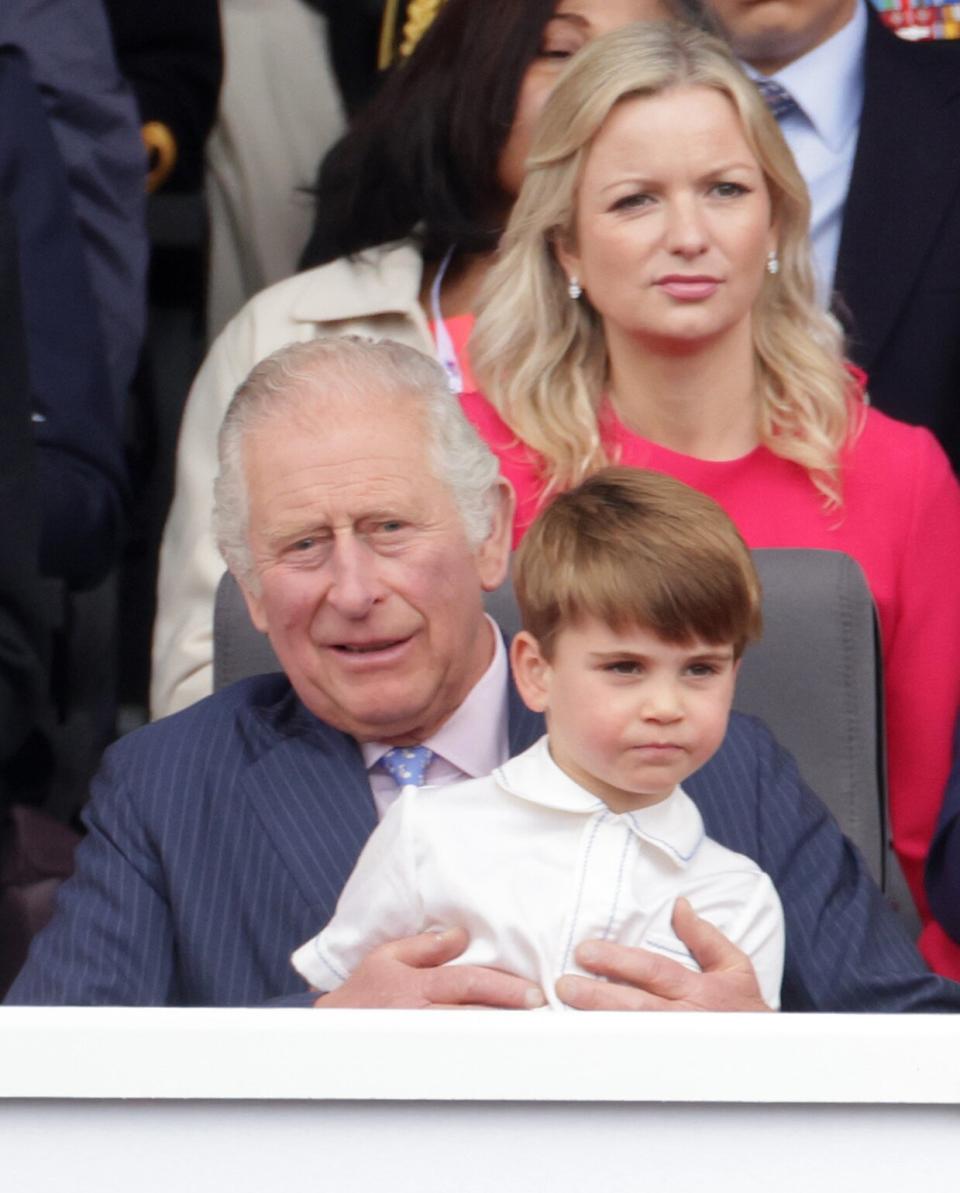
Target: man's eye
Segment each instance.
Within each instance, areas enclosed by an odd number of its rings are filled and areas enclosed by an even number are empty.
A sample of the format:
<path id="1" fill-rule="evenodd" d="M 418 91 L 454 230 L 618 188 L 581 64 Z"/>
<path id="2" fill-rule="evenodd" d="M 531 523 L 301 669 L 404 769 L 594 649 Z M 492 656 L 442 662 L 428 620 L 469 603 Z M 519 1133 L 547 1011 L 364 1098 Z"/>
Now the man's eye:
<path id="1" fill-rule="evenodd" d="M 316 546 L 317 540 L 311 537 L 298 540 L 292 545 L 292 549 L 296 552 L 302 552 L 311 550 Z"/>

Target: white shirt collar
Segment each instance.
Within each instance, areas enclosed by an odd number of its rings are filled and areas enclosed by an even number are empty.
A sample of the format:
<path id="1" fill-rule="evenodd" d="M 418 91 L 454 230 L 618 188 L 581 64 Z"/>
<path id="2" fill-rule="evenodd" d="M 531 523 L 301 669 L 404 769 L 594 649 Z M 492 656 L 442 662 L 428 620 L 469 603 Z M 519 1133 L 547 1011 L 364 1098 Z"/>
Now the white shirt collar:
<path id="1" fill-rule="evenodd" d="M 696 853 L 706 834 L 698 808 L 679 786 L 663 800 L 649 807 L 621 814 L 610 811 L 601 799 L 580 786 L 555 763 L 549 751 L 548 737 L 544 736 L 530 748 L 497 768 L 493 774 L 495 781 L 510 794 L 538 805 L 576 814 L 593 814 L 600 812 L 612 817 L 619 817 L 636 835 L 656 848 L 681 867 L 686 866 Z"/>
<path id="2" fill-rule="evenodd" d="M 864 83 L 864 62 L 868 17 L 865 4 L 858 0 L 852 19 L 828 40 L 782 69 L 771 77 L 787 89 L 824 143 L 836 153 L 842 148 L 859 123 L 863 103 Z M 742 65 L 751 78 L 761 77 L 747 64 Z"/>
<path id="3" fill-rule="evenodd" d="M 489 616 L 484 616 L 493 633 L 494 651 L 490 664 L 459 707 L 437 731 L 422 743 L 463 775 L 474 779 L 489 774 L 509 753 L 508 724 L 508 663 L 505 645 L 500 630 Z M 361 743 L 362 754 L 368 772 L 391 747 L 384 743 L 373 741 Z"/>

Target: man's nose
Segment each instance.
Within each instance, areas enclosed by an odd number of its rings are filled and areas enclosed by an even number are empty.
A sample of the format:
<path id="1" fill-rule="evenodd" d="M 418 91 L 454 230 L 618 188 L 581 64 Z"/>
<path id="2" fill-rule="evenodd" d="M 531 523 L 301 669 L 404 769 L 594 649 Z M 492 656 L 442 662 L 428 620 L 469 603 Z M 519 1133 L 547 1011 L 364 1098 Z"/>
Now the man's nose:
<path id="1" fill-rule="evenodd" d="M 353 619 L 365 617 L 383 593 L 377 572 L 377 560 L 374 552 L 361 540 L 353 536 L 348 536 L 335 542 L 329 563 L 330 571 L 330 583 L 326 596 L 327 603 L 343 616 Z"/>

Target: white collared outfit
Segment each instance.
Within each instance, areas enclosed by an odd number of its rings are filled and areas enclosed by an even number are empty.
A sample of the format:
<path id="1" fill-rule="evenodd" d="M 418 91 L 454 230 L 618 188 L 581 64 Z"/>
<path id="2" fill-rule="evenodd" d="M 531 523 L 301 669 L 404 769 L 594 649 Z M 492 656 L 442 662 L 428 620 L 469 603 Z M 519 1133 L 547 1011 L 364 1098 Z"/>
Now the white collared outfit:
<path id="1" fill-rule="evenodd" d="M 426 930 L 463 926 L 471 942 L 457 962 L 495 967 L 537 982 L 552 1008 L 563 1009 L 553 986 L 563 973 L 584 973 L 573 960 L 576 945 L 588 939 L 608 939 L 668 955 L 694 970 L 698 968 L 669 923 L 675 899 L 681 895 L 752 959 L 765 1002 L 778 1008 L 784 951 L 783 914 L 773 883 L 751 860 L 707 838 L 699 811 L 681 788 L 653 807 L 617 815 L 554 764 L 545 738 L 486 777 L 446 787 L 405 789 L 368 842 L 326 928 L 292 954 L 295 968 L 318 990 L 336 989 L 375 946 Z"/>
<path id="2" fill-rule="evenodd" d="M 865 6 L 859 2 L 850 21 L 828 40 L 770 77 L 787 90 L 800 108 L 780 121 L 781 129 L 810 193 L 812 208 L 810 229 L 818 295 L 824 307 L 830 303 L 841 233 L 844 206 L 852 172 L 864 95 L 864 62 L 868 17 Z M 742 63 L 750 77 L 758 77 L 756 70 Z"/>

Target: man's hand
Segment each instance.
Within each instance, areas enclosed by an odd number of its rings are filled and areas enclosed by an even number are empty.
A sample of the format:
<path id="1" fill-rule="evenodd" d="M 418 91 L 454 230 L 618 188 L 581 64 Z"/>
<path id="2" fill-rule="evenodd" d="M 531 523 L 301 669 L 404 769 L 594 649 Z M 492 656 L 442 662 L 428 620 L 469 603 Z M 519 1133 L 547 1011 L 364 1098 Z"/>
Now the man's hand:
<path id="1" fill-rule="evenodd" d="M 560 978 L 556 986 L 557 994 L 567 1005 L 584 1010 L 710 1011 L 770 1011 L 762 997 L 750 959 L 711 924 L 697 916 L 686 899 L 677 898 L 672 919 L 673 929 L 703 969 L 699 974 L 670 959 L 646 950 L 602 941 L 587 941 L 579 946 L 575 954 L 579 965 L 609 980 L 605 982 L 568 974 Z"/>
<path id="2" fill-rule="evenodd" d="M 479 966 L 444 966 L 447 962 L 460 955 L 468 944 L 467 932 L 460 928 L 452 928 L 441 933 L 429 932 L 383 945 L 370 953 L 341 987 L 320 997 L 314 1005 L 318 1008 L 414 1008 L 480 1006 L 533 1010 L 546 1004 L 541 989 L 524 979 L 496 970 Z"/>

